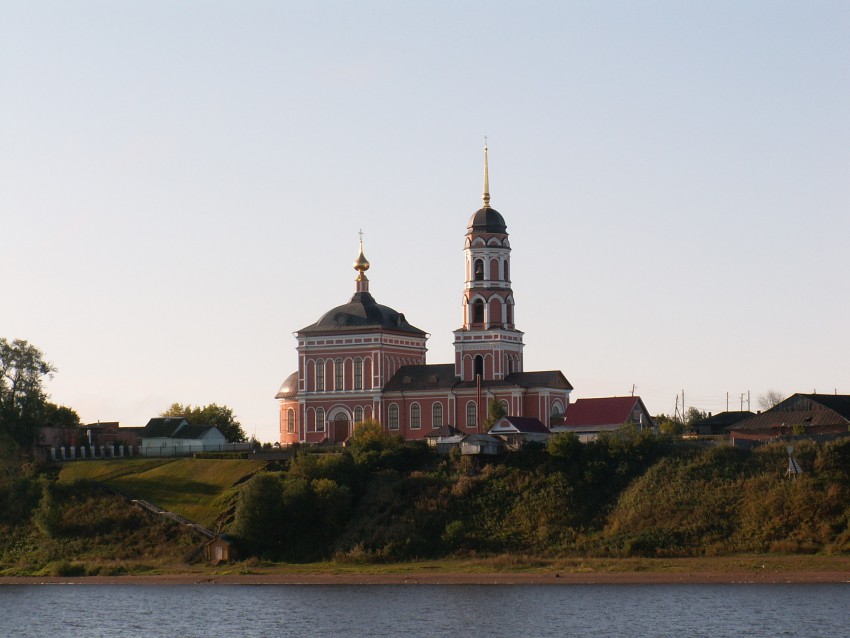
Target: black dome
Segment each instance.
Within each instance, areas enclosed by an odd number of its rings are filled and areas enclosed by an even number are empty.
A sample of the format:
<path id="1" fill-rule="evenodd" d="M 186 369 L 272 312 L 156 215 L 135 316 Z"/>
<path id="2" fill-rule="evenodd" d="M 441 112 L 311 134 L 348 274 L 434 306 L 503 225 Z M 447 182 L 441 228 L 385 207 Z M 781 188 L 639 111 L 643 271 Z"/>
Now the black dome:
<path id="1" fill-rule="evenodd" d="M 426 333 L 408 323 L 403 314 L 398 312 L 391 308 L 378 304 L 369 292 L 359 292 L 354 294 L 349 303 L 334 308 L 327 312 L 315 323 L 300 330 L 299 333 L 322 332 L 359 329 L 373 327 L 425 335 Z"/>
<path id="2" fill-rule="evenodd" d="M 467 229 L 469 231 L 489 233 L 506 233 L 506 225 L 504 219 L 500 213 L 494 209 L 488 207 L 480 209 L 473 214 L 469 221 Z"/>

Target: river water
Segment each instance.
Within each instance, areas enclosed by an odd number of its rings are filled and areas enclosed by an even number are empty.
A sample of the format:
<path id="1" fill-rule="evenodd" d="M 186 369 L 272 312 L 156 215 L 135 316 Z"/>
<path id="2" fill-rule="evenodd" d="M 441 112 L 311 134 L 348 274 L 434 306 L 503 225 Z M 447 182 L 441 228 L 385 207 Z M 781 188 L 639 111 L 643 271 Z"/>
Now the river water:
<path id="1" fill-rule="evenodd" d="M 850 637 L 850 584 L 688 585 L 424 586 L 419 585 L 363 586 L 269 585 L 254 586 L 182 585 L 155 586 L 149 585 L 20 585 L 0 586 L 0 636 L 12 638 L 117 637 L 173 638 L 317 636 L 371 637 L 382 636 L 462 636 L 609 637 L 613 636 L 668 637 Z"/>

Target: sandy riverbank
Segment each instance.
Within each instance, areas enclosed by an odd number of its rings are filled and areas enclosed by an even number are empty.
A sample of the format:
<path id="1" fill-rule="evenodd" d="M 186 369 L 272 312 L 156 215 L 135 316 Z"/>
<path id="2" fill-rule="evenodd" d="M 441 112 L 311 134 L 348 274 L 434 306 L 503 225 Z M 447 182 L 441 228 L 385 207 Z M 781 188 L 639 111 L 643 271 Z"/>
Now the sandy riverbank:
<path id="1" fill-rule="evenodd" d="M 579 585 L 602 584 L 709 584 L 850 583 L 850 571 L 790 571 L 750 570 L 727 572 L 700 571 L 696 572 L 610 572 L 598 573 L 574 572 L 508 573 L 504 572 L 484 573 L 396 573 L 388 574 L 326 573 L 304 574 L 224 574 L 220 575 L 188 574 L 70 577 L 0 577 L 0 585 L 62 584 L 67 585 L 329 585 Z"/>

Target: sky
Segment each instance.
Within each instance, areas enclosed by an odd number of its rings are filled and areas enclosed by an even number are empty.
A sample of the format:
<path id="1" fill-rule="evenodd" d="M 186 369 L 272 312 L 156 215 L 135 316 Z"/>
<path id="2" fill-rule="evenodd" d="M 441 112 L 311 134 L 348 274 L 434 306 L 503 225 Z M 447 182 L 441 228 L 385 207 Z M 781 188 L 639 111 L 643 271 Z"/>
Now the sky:
<path id="1" fill-rule="evenodd" d="M 517 328 L 525 332 L 525 370 L 561 369 L 575 388 L 571 398 L 638 394 L 653 414 L 673 412 L 684 390 L 685 406 L 719 413 L 767 391 L 850 393 L 850 253 L 850 3 L 754 1 L 363 2 L 270 1 L 0 0 L 0 337 L 27 339 L 58 369 L 45 386 L 55 402 L 75 408 L 83 422 L 110 421 L 138 427 L 174 402 L 231 406 L 247 433 L 263 441 L 278 440 L 277 388 L 297 366 L 294 333 L 353 294 L 359 233 L 362 228 L 372 295 L 430 334 L 428 363 L 453 361 L 452 331 L 462 325 L 463 243 L 468 218 L 481 206 L 484 136 L 488 136 L 491 204 L 504 216 L 510 233 Z"/>

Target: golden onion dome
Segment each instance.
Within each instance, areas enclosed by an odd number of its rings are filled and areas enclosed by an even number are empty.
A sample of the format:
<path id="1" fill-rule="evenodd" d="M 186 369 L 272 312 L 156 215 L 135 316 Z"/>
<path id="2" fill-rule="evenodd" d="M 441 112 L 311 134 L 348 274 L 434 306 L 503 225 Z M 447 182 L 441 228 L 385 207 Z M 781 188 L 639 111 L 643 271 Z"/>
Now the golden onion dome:
<path id="1" fill-rule="evenodd" d="M 358 257 L 355 261 L 353 265 L 354 269 L 362 274 L 364 272 L 369 269 L 370 265 L 368 261 L 365 257 L 363 253 L 362 243 L 361 241 L 360 252 Z"/>

